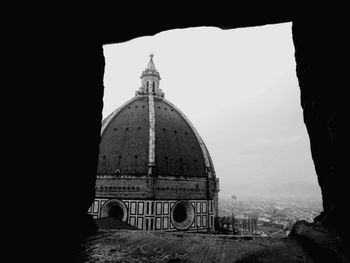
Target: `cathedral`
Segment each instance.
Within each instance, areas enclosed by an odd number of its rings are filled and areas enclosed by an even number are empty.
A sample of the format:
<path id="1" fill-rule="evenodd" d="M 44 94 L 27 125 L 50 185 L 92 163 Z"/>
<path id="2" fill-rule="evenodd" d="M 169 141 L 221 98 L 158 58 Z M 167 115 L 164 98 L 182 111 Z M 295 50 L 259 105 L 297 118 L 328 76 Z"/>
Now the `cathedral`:
<path id="1" fill-rule="evenodd" d="M 96 193 L 94 201 L 89 209 L 89 213 L 95 218 L 108 217 L 114 217 L 135 227 L 142 230 L 153 231 L 161 230 L 165 231 L 188 230 L 214 230 L 214 219 L 218 214 L 218 200 L 219 184 L 209 152 L 198 132 L 186 116 L 173 104 L 164 98 L 164 93 L 160 87 L 160 75 L 154 64 L 153 55 L 150 55 L 149 63 L 141 75 L 141 87 L 136 91 L 135 96 L 105 118 L 102 123 L 100 149 L 96 185 Z"/>

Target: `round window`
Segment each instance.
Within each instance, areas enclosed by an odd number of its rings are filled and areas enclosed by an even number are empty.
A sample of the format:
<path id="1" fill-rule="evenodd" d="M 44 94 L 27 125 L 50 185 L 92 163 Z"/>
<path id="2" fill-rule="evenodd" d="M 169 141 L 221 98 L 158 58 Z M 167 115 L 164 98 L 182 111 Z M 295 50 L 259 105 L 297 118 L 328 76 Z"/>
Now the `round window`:
<path id="1" fill-rule="evenodd" d="M 171 220 L 174 227 L 180 230 L 184 230 L 189 228 L 192 224 L 194 220 L 195 215 L 194 214 L 194 209 L 192 205 L 187 201 L 180 201 L 176 203 L 175 203 L 171 211 Z"/>

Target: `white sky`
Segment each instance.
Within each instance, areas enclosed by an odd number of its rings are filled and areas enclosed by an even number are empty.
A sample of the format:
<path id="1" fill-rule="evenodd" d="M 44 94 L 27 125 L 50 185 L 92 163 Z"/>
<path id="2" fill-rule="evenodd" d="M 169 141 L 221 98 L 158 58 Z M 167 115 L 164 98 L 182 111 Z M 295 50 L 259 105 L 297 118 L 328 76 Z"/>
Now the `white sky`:
<path id="1" fill-rule="evenodd" d="M 165 97 L 179 108 L 191 120 L 206 144 L 213 160 L 217 176 L 220 180 L 221 196 L 228 196 L 257 190 L 257 186 L 263 187 L 267 185 L 296 181 L 303 181 L 317 185 L 316 176 L 309 148 L 309 142 L 303 121 L 299 98 L 300 94 L 295 71 L 294 49 L 291 31 L 291 23 L 227 30 L 210 27 L 201 27 L 166 31 L 153 36 L 142 37 L 123 43 L 103 46 L 106 62 L 104 81 L 105 88 L 103 118 L 134 96 L 141 83 L 140 75 L 149 62 L 149 53 L 154 53 L 154 62 L 161 76 L 160 88 L 165 92 Z"/>

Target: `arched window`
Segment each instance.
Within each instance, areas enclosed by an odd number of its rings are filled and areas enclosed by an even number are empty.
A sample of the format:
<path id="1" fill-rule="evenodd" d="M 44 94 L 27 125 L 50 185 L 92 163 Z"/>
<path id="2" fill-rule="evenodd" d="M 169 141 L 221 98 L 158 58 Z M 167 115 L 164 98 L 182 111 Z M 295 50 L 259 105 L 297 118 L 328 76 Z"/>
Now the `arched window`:
<path id="1" fill-rule="evenodd" d="M 155 82 L 153 80 L 152 87 L 152 92 L 155 93 Z"/>

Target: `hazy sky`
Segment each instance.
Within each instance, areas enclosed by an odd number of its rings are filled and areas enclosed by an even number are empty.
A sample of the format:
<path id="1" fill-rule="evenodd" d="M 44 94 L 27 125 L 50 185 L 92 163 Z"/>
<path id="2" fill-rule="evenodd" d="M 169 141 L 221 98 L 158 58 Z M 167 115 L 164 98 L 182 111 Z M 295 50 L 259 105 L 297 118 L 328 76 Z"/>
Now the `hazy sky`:
<path id="1" fill-rule="evenodd" d="M 309 141 L 303 121 L 299 98 L 300 94 L 295 71 L 294 49 L 291 32 L 291 22 L 273 25 L 227 30 L 210 27 L 201 27 L 166 31 L 153 36 L 139 38 L 123 43 L 104 46 L 106 64 L 104 82 L 105 87 L 103 116 L 105 117 L 135 95 L 135 91 L 140 87 L 140 75 L 147 65 L 150 53 L 154 53 L 154 62 L 161 76 L 160 88 L 165 92 L 166 99 L 175 104 L 192 122 L 205 142 L 213 160 L 217 176 L 220 180 L 221 196 L 239 195 L 247 191 L 268 185 L 297 181 L 303 181 L 317 185 L 316 176 L 309 148 Z"/>

